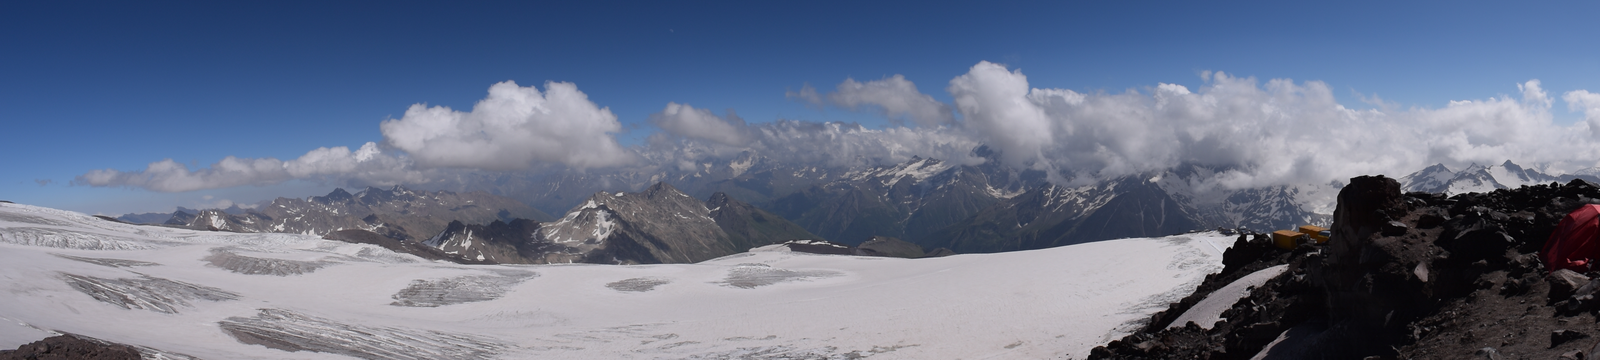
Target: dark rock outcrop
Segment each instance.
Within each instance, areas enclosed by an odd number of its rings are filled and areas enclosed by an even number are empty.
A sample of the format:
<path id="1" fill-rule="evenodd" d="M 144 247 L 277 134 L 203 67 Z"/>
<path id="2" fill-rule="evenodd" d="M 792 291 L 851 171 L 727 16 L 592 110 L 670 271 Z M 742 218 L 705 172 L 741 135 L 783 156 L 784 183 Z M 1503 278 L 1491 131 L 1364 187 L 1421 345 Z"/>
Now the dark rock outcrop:
<path id="1" fill-rule="evenodd" d="M 1573 325 L 1594 323 L 1600 306 L 1594 299 L 1600 285 L 1578 273 L 1547 274 L 1536 256 L 1558 221 L 1571 210 L 1600 197 L 1600 188 L 1583 181 L 1448 196 L 1424 193 L 1401 194 L 1397 182 L 1381 177 L 1357 177 L 1341 191 L 1330 240 L 1326 245 L 1305 245 L 1287 254 L 1254 246 L 1243 236 L 1224 256 L 1224 271 L 1208 277 L 1195 294 L 1154 317 L 1146 328 L 1093 351 L 1091 359 L 1247 359 L 1259 354 L 1275 358 L 1338 359 L 1449 358 L 1515 358 L 1548 359 L 1592 350 L 1591 343 Z M 1225 319 L 1209 330 L 1196 326 L 1168 327 L 1172 313 L 1183 311 L 1201 296 L 1245 270 L 1287 262 L 1287 271 L 1252 291 L 1221 316 Z"/>
<path id="2" fill-rule="evenodd" d="M 709 215 L 727 235 L 736 248 L 747 249 L 795 239 L 822 239 L 800 226 L 777 215 L 738 200 L 721 191 L 711 195 L 705 206 L 711 210 Z"/>
<path id="3" fill-rule="evenodd" d="M 0 360 L 50 360 L 59 359 L 63 360 L 72 359 L 115 360 L 138 360 L 142 358 L 139 350 L 129 346 L 102 342 L 85 339 L 70 335 L 58 335 L 23 345 L 14 350 L 0 350 Z"/>

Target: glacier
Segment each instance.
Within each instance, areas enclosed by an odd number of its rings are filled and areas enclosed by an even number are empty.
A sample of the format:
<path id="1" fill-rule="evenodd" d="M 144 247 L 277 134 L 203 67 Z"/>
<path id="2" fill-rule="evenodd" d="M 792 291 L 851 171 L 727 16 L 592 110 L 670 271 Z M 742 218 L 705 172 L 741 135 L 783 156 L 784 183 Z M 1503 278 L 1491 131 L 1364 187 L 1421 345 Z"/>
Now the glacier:
<path id="1" fill-rule="evenodd" d="M 1093 347 L 1128 334 L 1152 314 L 1191 292 L 1206 275 L 1221 269 L 1222 252 L 1234 239 L 1214 232 L 1096 242 L 1039 250 L 912 259 L 806 254 L 775 245 L 692 264 L 636 265 L 465 265 L 430 261 L 368 245 L 325 240 L 308 235 L 215 232 L 115 223 L 83 214 L 19 204 L 0 204 L 0 279 L 0 347 L 11 348 L 56 334 L 70 333 L 135 346 L 155 358 L 498 358 L 611 359 L 846 358 L 1083 358 Z"/>

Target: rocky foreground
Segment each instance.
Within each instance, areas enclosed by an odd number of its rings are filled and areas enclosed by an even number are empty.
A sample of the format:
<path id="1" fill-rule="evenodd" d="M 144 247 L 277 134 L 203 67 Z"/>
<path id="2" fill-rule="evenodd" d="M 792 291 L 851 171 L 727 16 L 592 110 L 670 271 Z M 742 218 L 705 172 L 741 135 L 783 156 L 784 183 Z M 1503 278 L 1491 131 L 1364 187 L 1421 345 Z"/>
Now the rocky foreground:
<path id="1" fill-rule="evenodd" d="M 1449 197 L 1426 193 L 1401 194 L 1399 182 L 1381 176 L 1354 178 L 1340 193 L 1330 241 L 1324 245 L 1304 245 L 1292 251 L 1275 249 L 1265 235 L 1242 234 L 1224 257 L 1225 270 L 1208 277 L 1195 293 L 1153 317 L 1144 329 L 1093 350 L 1089 359 L 1585 359 L 1600 350 L 1595 293 L 1600 287 L 1600 273 L 1547 272 L 1537 254 L 1563 216 L 1584 204 L 1600 202 L 1600 188 L 1581 180 Z M 1276 265 L 1285 265 L 1280 274 L 1251 289 L 1211 324 L 1173 322 L 1226 285 Z"/>
<path id="2" fill-rule="evenodd" d="M 71 359 L 86 360 L 138 360 L 142 358 L 139 350 L 129 346 L 69 335 L 58 335 L 23 345 L 14 350 L 0 350 L 0 360 L 67 360 Z"/>

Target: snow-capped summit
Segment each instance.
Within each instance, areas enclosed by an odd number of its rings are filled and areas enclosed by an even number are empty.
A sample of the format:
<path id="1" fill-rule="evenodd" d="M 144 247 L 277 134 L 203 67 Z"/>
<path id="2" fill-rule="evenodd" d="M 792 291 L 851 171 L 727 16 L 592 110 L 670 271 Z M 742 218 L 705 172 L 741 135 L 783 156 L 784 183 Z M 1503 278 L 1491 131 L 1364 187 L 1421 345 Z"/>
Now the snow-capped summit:
<path id="1" fill-rule="evenodd" d="M 1508 160 L 1501 165 L 1487 169 L 1497 182 L 1507 187 L 1517 187 L 1525 185 L 1542 184 L 1558 181 L 1558 178 L 1545 174 L 1533 169 L 1526 169 Z"/>
<path id="2" fill-rule="evenodd" d="M 1455 172 L 1449 169 L 1441 163 L 1432 165 L 1418 171 L 1397 179 L 1402 184 L 1404 192 L 1427 192 L 1436 193 L 1443 192 L 1448 189 L 1450 180 L 1455 177 Z"/>
<path id="3" fill-rule="evenodd" d="M 1475 163 L 1459 171 L 1453 171 L 1441 164 L 1436 164 L 1398 179 L 1402 184 L 1404 192 L 1422 192 L 1454 194 L 1473 192 L 1487 192 L 1499 189 L 1505 189 L 1528 185 L 1560 181 L 1562 178 L 1545 174 L 1537 170 L 1525 168 L 1508 160 L 1499 165 L 1483 166 Z"/>

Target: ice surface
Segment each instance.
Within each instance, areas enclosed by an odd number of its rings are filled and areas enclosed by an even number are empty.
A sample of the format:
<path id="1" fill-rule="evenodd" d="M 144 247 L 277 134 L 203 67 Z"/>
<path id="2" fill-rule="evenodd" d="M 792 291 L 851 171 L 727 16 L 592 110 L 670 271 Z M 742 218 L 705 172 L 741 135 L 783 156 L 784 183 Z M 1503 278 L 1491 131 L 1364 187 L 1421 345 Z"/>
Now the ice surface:
<path id="1" fill-rule="evenodd" d="M 153 249 L 163 247 L 164 244 L 146 241 L 139 241 L 133 238 L 112 236 L 87 232 L 47 228 L 29 227 L 0 228 L 0 243 L 7 243 L 21 245 L 50 247 L 66 249 L 101 250 L 126 250 Z"/>
<path id="2" fill-rule="evenodd" d="M 495 275 L 473 275 L 431 280 L 413 280 L 409 286 L 392 296 L 396 301 L 390 305 L 413 307 L 431 307 L 492 300 L 501 297 L 510 287 L 537 276 L 537 272 L 509 271 L 501 270 Z"/>
<path id="3" fill-rule="evenodd" d="M 83 257 L 52 253 L 51 255 L 67 259 L 84 262 L 111 267 L 129 267 L 156 266 L 161 265 L 156 263 L 143 261 L 115 259 L 103 258 L 97 258 Z"/>
<path id="4" fill-rule="evenodd" d="M 397 253 L 386 249 L 374 247 L 359 249 L 352 257 L 364 260 L 386 263 L 416 263 L 421 259 L 413 255 Z"/>
<path id="5" fill-rule="evenodd" d="M 0 221 L 5 221 L 41 225 L 64 226 L 72 226 L 70 222 L 64 221 L 23 213 L 0 212 Z"/>
<path id="6" fill-rule="evenodd" d="M 762 264 L 739 264 L 728 271 L 726 278 L 718 283 L 734 287 L 748 289 L 785 282 L 803 280 L 813 278 L 822 278 L 842 275 L 837 272 L 823 270 L 797 271 L 775 268 Z"/>
<path id="7" fill-rule="evenodd" d="M 240 255 L 226 249 L 219 248 L 211 250 L 211 255 L 203 259 L 213 265 L 237 273 L 252 275 L 272 275 L 279 276 L 298 275 L 313 272 L 320 268 L 331 265 L 336 263 L 325 261 L 303 261 L 253 257 Z"/>
<path id="8" fill-rule="evenodd" d="M 141 309 L 170 314 L 178 313 L 178 308 L 191 307 L 190 300 L 224 301 L 238 299 L 238 294 L 215 288 L 158 278 L 149 277 L 109 279 L 63 273 L 62 276 L 69 285 L 99 301 L 129 309 Z"/>
<path id="9" fill-rule="evenodd" d="M 263 309 L 254 317 L 230 317 L 218 323 L 223 331 L 244 343 L 262 345 L 270 348 L 289 351 L 307 351 L 337 354 L 366 359 L 491 359 L 508 346 L 490 339 L 477 336 L 414 329 L 352 325 L 280 309 Z"/>
<path id="10" fill-rule="evenodd" d="M 658 286 L 670 283 L 670 280 L 659 278 L 631 278 L 608 283 L 607 282 L 606 287 L 619 291 L 632 292 L 647 292 L 653 290 Z"/>
<path id="11" fill-rule="evenodd" d="M 1083 358 L 1094 347 L 1128 334 L 1127 329 L 1191 290 L 1207 274 L 1220 269 L 1220 251 L 1234 239 L 1214 233 L 1097 242 L 1050 249 L 992 254 L 967 254 L 918 260 L 793 253 L 778 247 L 691 264 L 649 265 L 464 265 L 420 260 L 408 255 L 387 255 L 377 246 L 324 240 L 307 235 L 226 233 L 121 224 L 70 212 L 13 204 L 0 204 L 0 232 L 15 233 L 19 228 L 56 230 L 63 234 L 125 241 L 129 249 L 55 247 L 51 241 L 0 243 L 0 320 L 35 327 L 0 331 L 0 343 L 26 343 L 40 339 L 42 330 L 78 334 L 134 346 L 211 359 L 343 358 L 684 359 L 802 358 L 807 359 Z M 416 306 L 392 306 L 405 300 Z"/>

